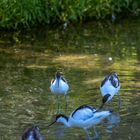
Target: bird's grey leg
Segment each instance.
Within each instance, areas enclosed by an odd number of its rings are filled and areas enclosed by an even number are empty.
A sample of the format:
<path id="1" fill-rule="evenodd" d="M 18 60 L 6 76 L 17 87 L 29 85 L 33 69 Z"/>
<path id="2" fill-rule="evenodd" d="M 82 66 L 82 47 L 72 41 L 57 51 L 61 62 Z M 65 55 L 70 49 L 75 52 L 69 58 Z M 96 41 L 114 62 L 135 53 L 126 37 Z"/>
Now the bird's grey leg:
<path id="1" fill-rule="evenodd" d="M 87 140 L 91 140 L 91 138 L 87 129 L 84 128 L 84 130 L 86 134 Z"/>
<path id="2" fill-rule="evenodd" d="M 66 94 L 65 95 L 66 107 L 66 112 L 68 109 L 68 98 Z"/>
<path id="3" fill-rule="evenodd" d="M 119 94 L 120 93 L 117 93 L 118 99 L 118 103 L 119 109 L 121 106 L 121 98 Z"/>
<path id="4" fill-rule="evenodd" d="M 96 130 L 95 126 L 93 126 L 94 134 L 95 134 L 94 139 L 98 139 L 100 137 Z"/>
<path id="5" fill-rule="evenodd" d="M 59 97 L 60 96 L 56 95 L 57 103 L 57 113 L 61 112 L 60 111 L 60 104 Z"/>

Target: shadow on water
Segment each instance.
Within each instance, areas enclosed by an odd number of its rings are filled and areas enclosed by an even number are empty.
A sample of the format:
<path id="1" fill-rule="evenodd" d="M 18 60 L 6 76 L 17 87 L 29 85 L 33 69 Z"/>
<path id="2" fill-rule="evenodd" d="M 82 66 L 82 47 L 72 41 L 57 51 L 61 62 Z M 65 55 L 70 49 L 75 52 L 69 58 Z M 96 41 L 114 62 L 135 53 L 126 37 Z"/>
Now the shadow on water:
<path id="1" fill-rule="evenodd" d="M 97 130 L 101 136 L 100 139 L 124 140 L 133 139 L 138 140 L 140 136 L 138 132 L 140 128 L 140 109 L 139 102 L 140 98 L 139 94 L 140 90 L 140 66 L 139 68 L 140 60 L 140 26 L 139 28 L 140 20 L 124 21 L 120 24 L 112 24 L 108 23 L 104 24 L 91 22 L 81 25 L 76 26 L 74 25 L 69 26 L 65 31 L 60 28 L 55 29 L 41 28 L 37 30 L 23 31 L 12 33 L 7 33 L 3 32 L 0 36 L 0 84 L 1 82 L 0 91 L 0 134 L 1 134 L 0 138 L 6 140 L 12 139 L 13 140 L 19 139 L 24 129 L 34 123 L 39 125 L 43 136 L 43 138 L 52 139 L 74 139 L 81 140 L 86 138 L 82 130 L 76 128 L 66 129 L 60 126 L 47 129 L 47 126 L 51 119 L 56 113 L 56 99 L 50 92 L 49 88 L 51 79 L 54 77 L 54 73 L 58 70 L 64 74 L 70 86 L 70 89 L 68 95 L 68 113 L 65 112 L 65 102 L 64 97 L 61 97 L 61 112 L 67 115 L 78 106 L 85 104 L 89 104 L 99 108 L 101 101 L 101 97 L 99 88 L 102 78 L 111 71 L 116 71 L 118 74 L 120 79 L 121 85 L 120 95 L 122 99 L 122 106 L 120 110 L 118 110 L 117 102 L 118 104 L 117 96 L 114 97 L 112 103 L 108 106 L 111 108 L 117 113 L 119 113 L 120 121 L 117 125 L 109 126 L 97 126 Z"/>

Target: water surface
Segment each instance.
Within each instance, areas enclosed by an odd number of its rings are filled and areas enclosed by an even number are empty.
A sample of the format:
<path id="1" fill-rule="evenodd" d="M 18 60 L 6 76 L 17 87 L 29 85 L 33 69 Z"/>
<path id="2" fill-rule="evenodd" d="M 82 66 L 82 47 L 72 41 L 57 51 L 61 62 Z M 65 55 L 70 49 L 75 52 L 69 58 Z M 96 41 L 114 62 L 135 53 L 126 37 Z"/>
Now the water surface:
<path id="1" fill-rule="evenodd" d="M 37 30 L 20 31 L 12 32 L 1 32 L 0 39 L 0 119 L 0 140 L 15 140 L 19 139 L 25 129 L 33 124 L 37 124 L 40 128 L 44 139 L 55 140 L 65 140 L 69 139 L 74 140 L 82 140 L 86 139 L 85 134 L 82 129 L 74 128 L 67 129 L 60 125 L 55 125 L 49 128 L 47 126 L 50 122 L 56 113 L 56 99 L 50 92 L 49 88 L 51 79 L 53 78 L 56 71 L 60 71 L 63 73 L 69 84 L 70 88 L 68 95 L 68 111 L 65 110 L 65 101 L 63 95 L 61 98 L 61 113 L 68 115 L 77 107 L 83 104 L 88 104 L 99 108 L 101 101 L 101 97 L 99 89 L 101 81 L 106 74 L 113 71 L 117 72 L 120 79 L 121 85 L 120 95 L 122 100 L 122 105 L 119 110 L 117 96 L 114 97 L 110 105 L 105 107 L 108 108 L 113 109 L 115 113 L 113 115 L 110 124 L 98 125 L 96 128 L 101 140 L 139 140 L 140 136 L 139 132 L 140 126 L 140 81 L 140 20 L 127 20 L 117 24 L 93 22 L 77 25 L 70 25 L 65 30 L 61 27 L 52 29 L 42 27 Z M 92 135 L 92 130 L 91 128 L 90 135 Z"/>

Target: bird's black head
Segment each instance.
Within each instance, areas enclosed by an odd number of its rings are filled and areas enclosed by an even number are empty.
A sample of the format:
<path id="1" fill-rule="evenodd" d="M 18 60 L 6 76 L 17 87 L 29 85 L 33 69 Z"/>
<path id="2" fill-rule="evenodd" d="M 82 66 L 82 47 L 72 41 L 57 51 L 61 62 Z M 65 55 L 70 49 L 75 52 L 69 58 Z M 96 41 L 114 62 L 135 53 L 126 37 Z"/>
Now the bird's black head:
<path id="1" fill-rule="evenodd" d="M 27 140 L 30 138 L 28 137 L 32 137 L 34 140 L 38 140 L 42 139 L 42 137 L 40 133 L 40 130 L 38 126 L 35 125 L 30 128 L 26 129 L 23 135 L 22 136 L 22 140 Z"/>
<path id="2" fill-rule="evenodd" d="M 58 116 L 57 114 L 54 120 L 53 120 L 51 124 L 48 125 L 48 127 L 56 123 L 57 122 L 62 122 L 61 119 L 66 119 L 64 120 L 68 121 L 68 117 L 62 114 L 58 114 Z"/>
<path id="3" fill-rule="evenodd" d="M 107 95 L 103 96 L 102 101 L 103 105 L 104 104 L 108 101 L 108 98 L 112 95 L 108 94 L 105 94 Z"/>
<path id="4" fill-rule="evenodd" d="M 61 76 L 60 72 L 56 72 L 56 77 L 58 80 Z"/>
<path id="5" fill-rule="evenodd" d="M 102 105 L 101 103 L 100 109 L 102 109 L 104 105 L 108 100 L 108 98 L 112 95 L 109 94 L 105 94 L 107 95 L 103 96 L 102 101 Z"/>
<path id="6" fill-rule="evenodd" d="M 56 117 L 56 122 L 59 118 L 63 118 L 67 120 L 68 122 L 68 117 L 62 114 L 58 114 Z"/>

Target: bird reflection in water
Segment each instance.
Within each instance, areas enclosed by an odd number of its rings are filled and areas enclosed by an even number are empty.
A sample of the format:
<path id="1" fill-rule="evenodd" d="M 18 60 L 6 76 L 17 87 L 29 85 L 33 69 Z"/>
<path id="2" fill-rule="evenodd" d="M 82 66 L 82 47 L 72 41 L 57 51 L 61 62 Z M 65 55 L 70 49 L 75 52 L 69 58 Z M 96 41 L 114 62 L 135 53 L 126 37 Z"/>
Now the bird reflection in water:
<path id="1" fill-rule="evenodd" d="M 107 119 L 106 117 L 103 121 L 103 122 L 105 126 L 105 130 L 107 133 L 111 133 L 114 131 L 112 129 L 117 126 L 120 122 L 120 115 L 119 114 L 114 112 L 114 114 L 113 112 L 110 116 L 109 115 Z"/>

